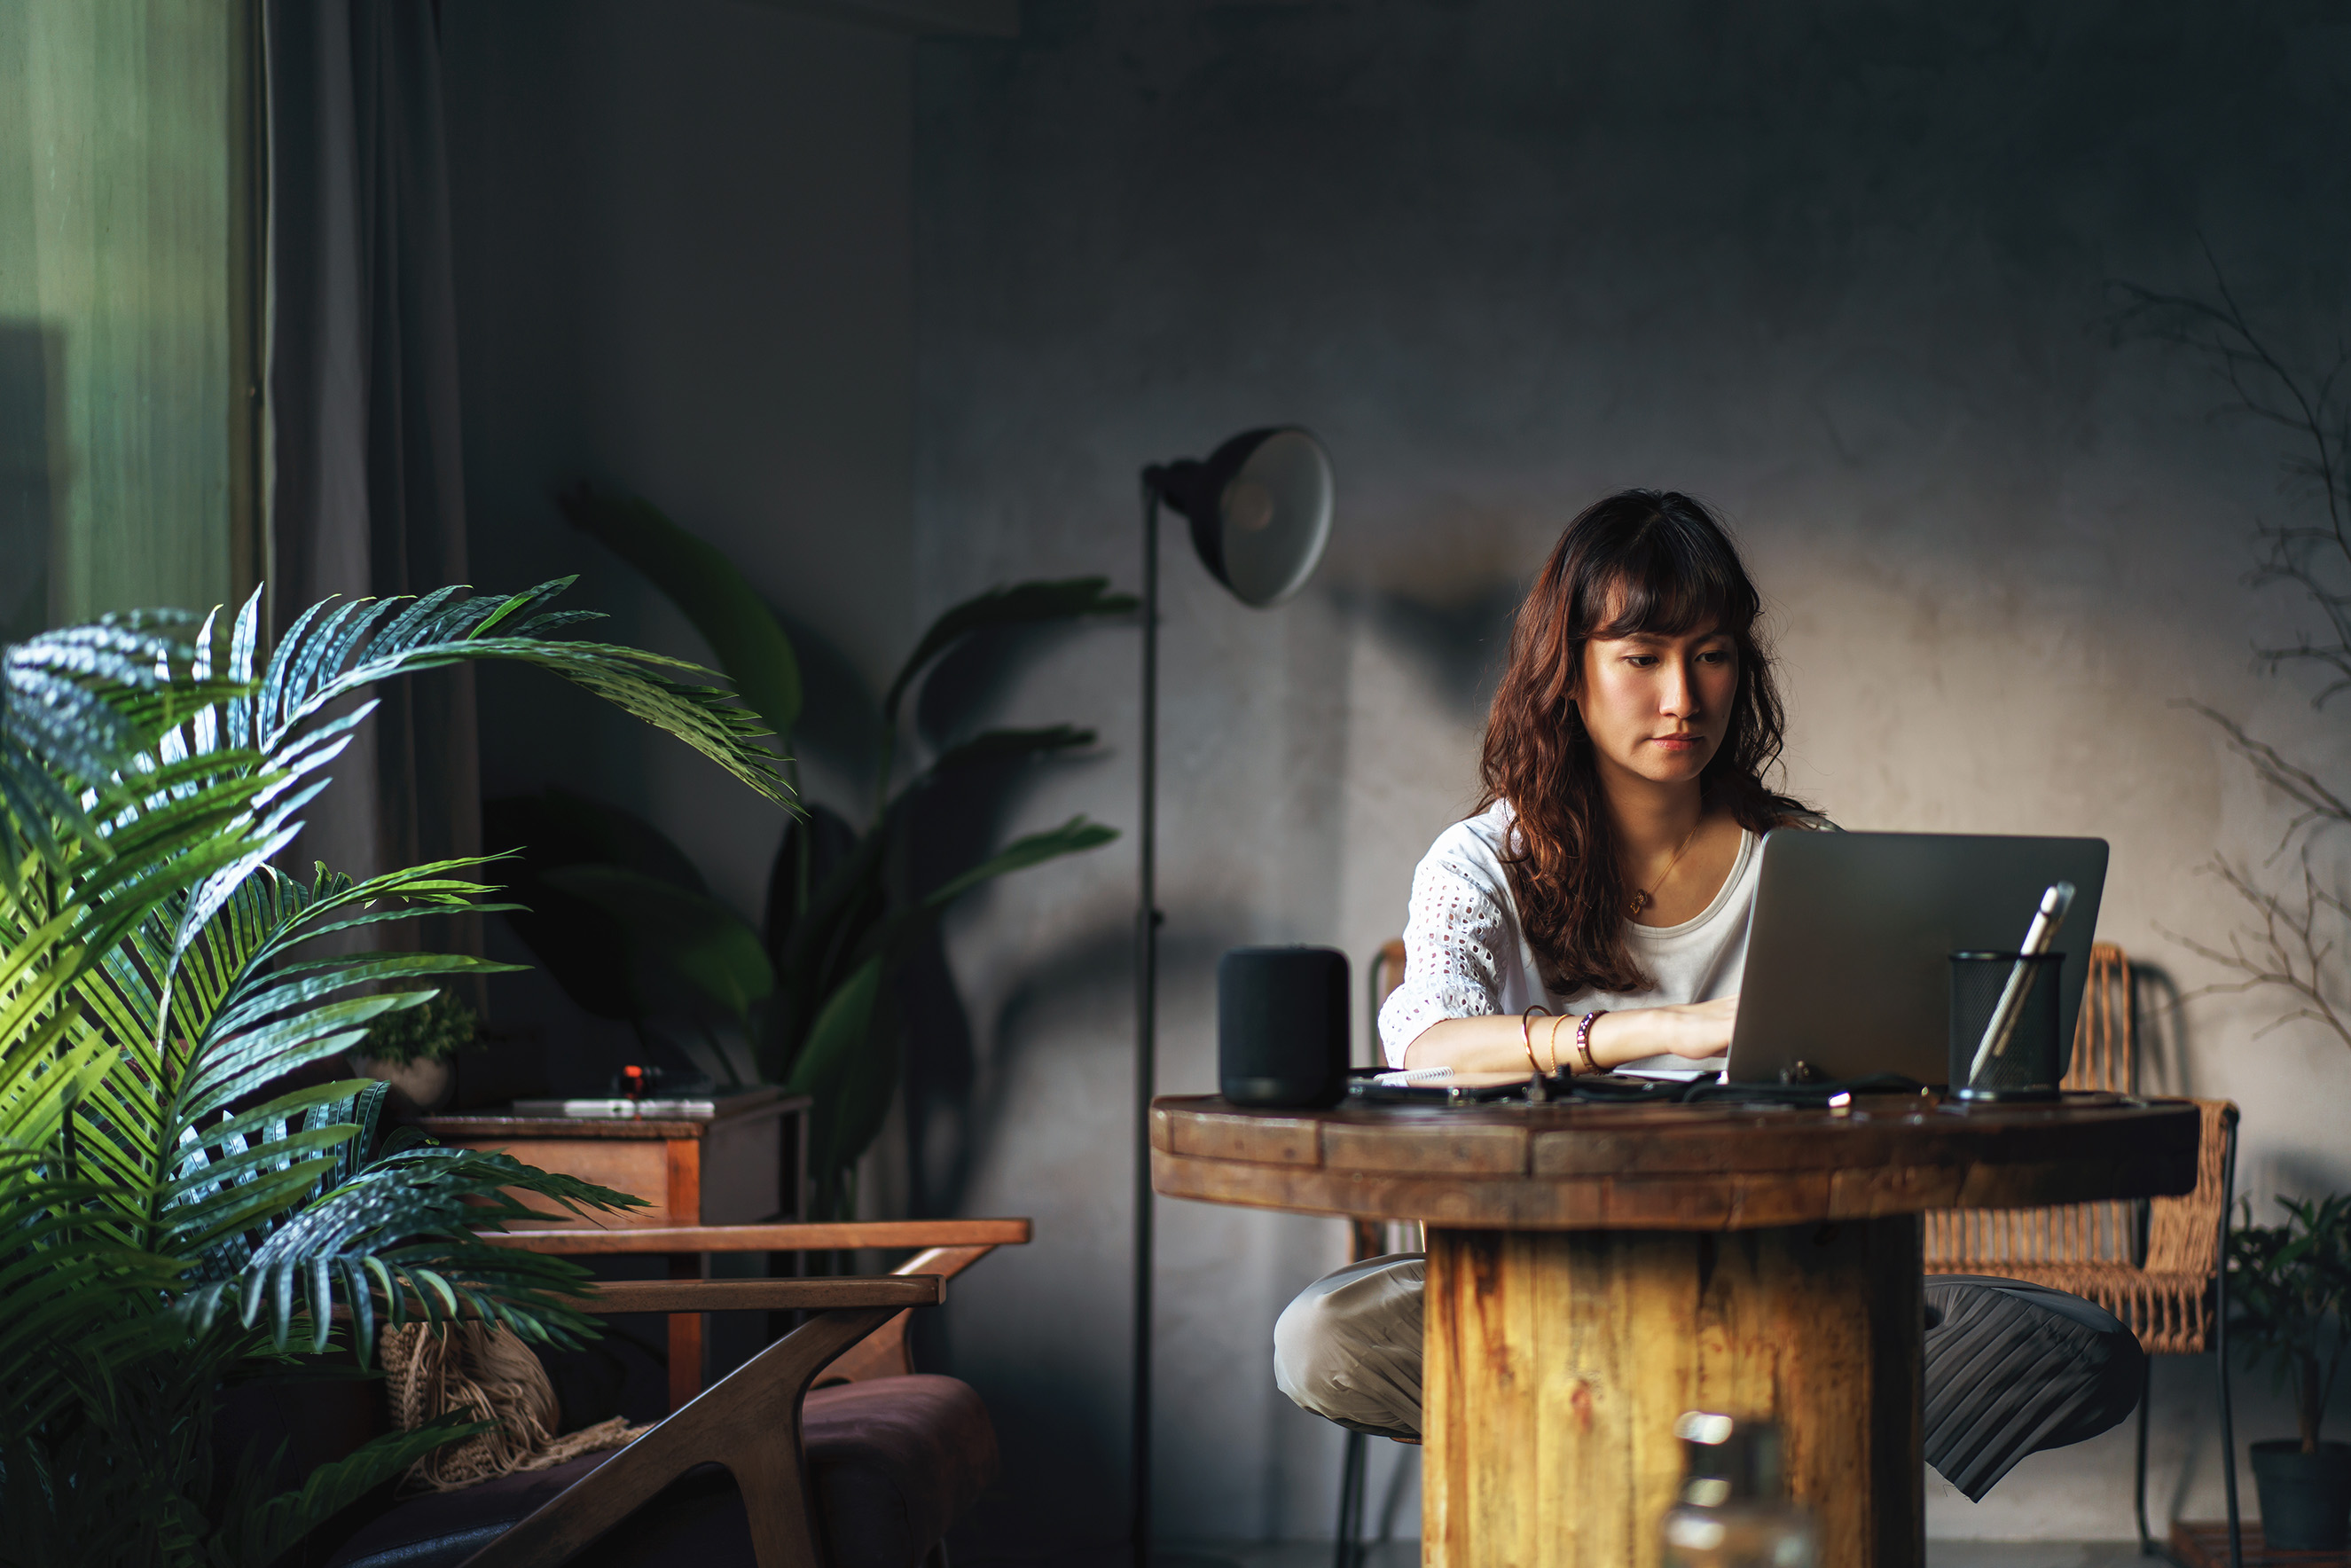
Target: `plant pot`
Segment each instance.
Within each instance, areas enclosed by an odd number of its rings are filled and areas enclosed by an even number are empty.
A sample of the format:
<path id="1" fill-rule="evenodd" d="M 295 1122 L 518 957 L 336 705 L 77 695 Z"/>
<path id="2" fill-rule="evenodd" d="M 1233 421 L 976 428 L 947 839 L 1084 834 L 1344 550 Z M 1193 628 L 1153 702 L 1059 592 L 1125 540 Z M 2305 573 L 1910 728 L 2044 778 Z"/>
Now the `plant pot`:
<path id="1" fill-rule="evenodd" d="M 2251 1444 L 2252 1464 L 2260 1502 L 2263 1540 L 2270 1548 L 2302 1551 L 2342 1551 L 2351 1534 L 2351 1443 L 2323 1441 L 2315 1453 L 2304 1453 L 2298 1439 L 2279 1439 Z"/>
<path id="2" fill-rule="evenodd" d="M 422 1059 L 400 1062 L 367 1057 L 352 1057 L 352 1065 L 361 1074 L 384 1082 L 391 1087 L 390 1108 L 397 1115 L 411 1116 L 424 1114 L 438 1106 L 449 1094 L 452 1083 L 451 1063 L 445 1059 Z"/>

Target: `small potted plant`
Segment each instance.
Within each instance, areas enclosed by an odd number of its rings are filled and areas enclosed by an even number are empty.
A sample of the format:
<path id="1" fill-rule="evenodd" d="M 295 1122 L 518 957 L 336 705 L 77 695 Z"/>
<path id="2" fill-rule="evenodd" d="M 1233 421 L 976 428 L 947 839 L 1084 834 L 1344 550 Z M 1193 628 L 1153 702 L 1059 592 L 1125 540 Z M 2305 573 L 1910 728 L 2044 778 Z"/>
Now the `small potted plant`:
<path id="1" fill-rule="evenodd" d="M 423 1004 L 384 1013 L 372 1023 L 363 1042 L 351 1053 L 357 1071 L 390 1084 L 393 1110 L 404 1115 L 423 1114 L 437 1107 L 450 1093 L 454 1057 L 475 1043 L 478 1026 L 475 1014 L 449 989 L 444 988 Z"/>
<path id="2" fill-rule="evenodd" d="M 2351 1307 L 2351 1193 L 2316 1200 L 2277 1199 L 2288 1212 L 2284 1224 L 2265 1228 L 2245 1223 L 2230 1236 L 2228 1284 L 2232 1343 L 2244 1344 L 2252 1360 L 2269 1364 L 2277 1382 L 2293 1387 L 2300 1437 L 2252 1443 L 2251 1453 L 2267 1546 L 2285 1550 L 2341 1551 L 2351 1530 L 2351 1443 L 2321 1440 L 2321 1423 L 2351 1332 L 2345 1314 Z"/>

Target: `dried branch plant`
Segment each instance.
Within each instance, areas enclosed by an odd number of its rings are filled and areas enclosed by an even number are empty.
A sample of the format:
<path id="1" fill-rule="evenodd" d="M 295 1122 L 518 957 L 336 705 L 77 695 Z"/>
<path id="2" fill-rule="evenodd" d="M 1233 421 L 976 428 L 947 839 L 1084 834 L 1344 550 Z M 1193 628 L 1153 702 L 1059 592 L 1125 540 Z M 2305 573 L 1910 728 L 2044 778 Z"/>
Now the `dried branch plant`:
<path id="1" fill-rule="evenodd" d="M 2314 381 L 2296 371 L 2256 333 L 2207 250 L 2215 282 L 2211 298 L 2164 294 L 2129 285 L 2117 285 L 2119 329 L 2185 350 L 2206 363 L 2229 389 L 2231 411 L 2285 432 L 2290 440 L 2281 463 L 2287 494 L 2323 515 L 2297 522 L 2254 522 L 2254 563 L 2244 580 L 2255 590 L 2282 585 L 2297 590 L 2324 626 L 2318 637 L 2304 630 L 2289 643 L 2256 644 L 2255 663 L 2272 673 L 2309 665 L 2320 677 L 2311 706 L 2320 711 L 2351 685 L 2351 402 L 2342 393 L 2351 351 L 2338 346 L 2332 365 Z M 2165 934 L 2237 977 L 2184 996 L 2284 990 L 2294 1004 L 2256 1033 L 2256 1039 L 2296 1019 L 2317 1022 L 2351 1047 L 2351 1003 L 2344 1002 L 2334 926 L 2351 925 L 2351 901 L 2340 884 L 2323 881 L 2304 839 L 2300 906 L 2245 868 L 2217 855 L 2207 865 L 2249 909 L 2255 924 L 2231 933 L 2225 950 L 2168 931 Z M 2351 826 L 2351 804 L 2341 792 L 2226 715 L 2199 703 L 2180 702 L 2212 724 L 2263 785 L 2282 795 L 2294 809 L 2265 865 L 2283 856 L 2300 835 Z"/>
<path id="2" fill-rule="evenodd" d="M 2241 928 L 2231 933 L 2225 951 L 2187 936 L 2168 934 L 2189 949 L 2243 977 L 2199 988 L 2191 996 L 2236 993 L 2277 988 L 2300 999 L 2296 1006 L 2255 1031 L 2256 1040 L 2292 1021 L 2307 1020 L 2323 1025 L 2351 1048 L 2351 1016 L 2325 992 L 2325 967 L 2338 945 L 2320 929 L 2323 922 L 2351 923 L 2351 904 L 2341 894 L 2322 885 L 2304 854 L 2302 905 L 2298 913 L 2284 896 L 2264 886 L 2218 857 L 2207 867 L 2255 911 L 2260 929 Z"/>

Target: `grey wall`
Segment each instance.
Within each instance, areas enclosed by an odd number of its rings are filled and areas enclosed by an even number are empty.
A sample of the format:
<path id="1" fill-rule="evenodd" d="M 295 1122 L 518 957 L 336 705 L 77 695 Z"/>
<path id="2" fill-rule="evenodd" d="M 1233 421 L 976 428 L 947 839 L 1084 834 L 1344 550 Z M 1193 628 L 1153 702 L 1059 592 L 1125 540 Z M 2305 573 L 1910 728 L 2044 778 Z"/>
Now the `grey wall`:
<path id="1" fill-rule="evenodd" d="M 916 65 L 914 611 L 1019 575 L 1101 571 L 1135 581 L 1134 472 L 1259 422 L 1304 422 L 1330 444 L 1343 491 L 1332 558 L 1302 597 L 1272 614 L 1241 610 L 1169 549 L 1162 846 L 1168 925 L 1163 1089 L 1211 1086 L 1211 962 L 1238 942 L 1310 939 L 1364 955 L 1399 927 L 1411 864 L 1471 800 L 1482 701 L 1510 602 L 1565 518 L 1595 495 L 1632 483 L 1693 489 L 1726 510 L 1771 601 L 1793 708 L 1789 785 L 1852 828 L 2100 833 L 2115 846 L 2101 931 L 2191 990 L 2220 977 L 2170 933 L 2223 940 L 2236 912 L 2198 867 L 2216 851 L 2259 860 L 2286 821 L 2176 697 L 2220 706 L 2325 768 L 2351 760 L 2341 715 L 2314 719 L 2304 686 L 2255 674 L 2247 650 L 2301 614 L 2290 593 L 2244 587 L 2251 519 L 2283 517 L 2274 432 L 2209 416 L 2224 393 L 2179 356 L 2108 332 L 2106 281 L 2204 287 L 2200 235 L 2278 341 L 2306 356 L 2343 327 L 2350 32 L 2295 6 L 1795 5 L 1030 0 L 1017 43 L 923 45 Z M 952 1346 L 998 1416 L 1013 1496 L 1050 1529 L 1109 1538 L 1123 1516 L 1131 859 L 1127 847 L 1001 883 L 956 916 L 952 950 L 976 1027 L 979 1129 L 965 1210 L 1034 1214 L 1037 1245 L 959 1283 Z M 1338 1435 L 1280 1400 L 1267 1370 L 1271 1320 L 1294 1290 L 1343 1257 L 1337 1225 L 1174 1203 L 1161 1205 L 1158 1510 L 1170 1532 L 1211 1538 L 1327 1531 Z M 2153 1085 L 2232 1096 L 2245 1108 L 2245 1184 L 2257 1194 L 2346 1185 L 2351 1051 L 2304 1024 L 2255 1038 L 2274 1003 L 2221 995 L 2165 1025 Z M 1102 723 L 1112 754 L 1041 781 L 1024 819 L 1134 821 L 1133 632 L 1096 632 L 1040 650 L 996 691 L 1002 717 Z M 1980 1507 L 1929 1479 L 1937 1535 L 2128 1535 L 2128 1430 L 2028 1464 Z M 2158 1369 L 2155 1509 L 2211 1517 L 2220 1505 L 2208 1363 Z M 2239 1433 L 2290 1429 L 2254 1386 Z"/>
<path id="2" fill-rule="evenodd" d="M 612 612 L 614 637 L 705 660 L 709 650 L 626 566 L 563 524 L 548 497 L 581 477 L 639 493 L 728 552 L 795 628 L 811 694 L 803 754 L 811 789 L 841 800 L 872 747 L 859 719 L 911 639 L 911 40 L 903 36 L 727 0 L 452 0 L 444 11 L 472 560 L 478 582 L 497 589 L 580 572 L 568 602 Z M 715 892 L 757 919 L 782 818 L 688 751 L 543 678 L 487 670 L 482 679 L 484 787 L 493 796 L 562 783 L 651 815 L 705 868 Z M 496 982 L 496 1010 L 547 1026 L 554 1081 L 596 1088 L 632 1045 L 624 1030 L 579 1015 L 549 983 L 530 977 Z"/>

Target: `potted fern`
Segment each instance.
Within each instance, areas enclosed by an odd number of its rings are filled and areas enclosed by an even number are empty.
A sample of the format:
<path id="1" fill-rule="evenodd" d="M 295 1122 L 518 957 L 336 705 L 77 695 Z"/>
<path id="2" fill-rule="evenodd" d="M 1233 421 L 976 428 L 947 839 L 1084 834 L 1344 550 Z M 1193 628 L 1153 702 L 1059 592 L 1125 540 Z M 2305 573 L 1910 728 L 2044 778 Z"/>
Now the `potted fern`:
<path id="1" fill-rule="evenodd" d="M 392 1108 L 403 1114 L 420 1114 L 438 1107 L 451 1092 L 455 1058 L 475 1044 L 478 1021 L 473 1010 L 451 990 L 426 990 L 423 1002 L 390 1012 L 374 1020 L 350 1060 L 356 1071 L 386 1083 Z"/>
<path id="2" fill-rule="evenodd" d="M 273 1492 L 268 1457 L 211 1451 L 224 1385 L 286 1372 L 296 1353 L 345 1348 L 365 1365 L 382 1322 L 486 1319 L 538 1343 L 574 1343 L 593 1330 L 567 1302 L 585 1276 L 569 1261 L 490 1245 L 480 1234 L 530 1213 L 521 1195 L 575 1208 L 619 1208 L 640 1200 L 494 1155 L 376 1135 L 386 1087 L 365 1078 L 277 1091 L 288 1072 L 351 1051 L 383 1017 L 430 1004 L 434 981 L 507 967 L 458 955 L 319 952 L 310 944 L 417 913 L 493 907 L 468 859 L 353 879 L 321 867 L 303 880 L 277 869 L 380 682 L 475 658 L 521 663 L 568 678 L 693 745 L 770 800 L 786 793 L 761 724 L 703 672 L 675 660 L 556 635 L 584 617 L 548 609 L 566 581 L 500 600 L 445 590 L 422 599 L 319 606 L 267 647 L 256 596 L 228 625 L 172 612 L 112 617 L 0 649 L 0 1513 L 11 1563 L 270 1563 L 327 1519 L 438 1446 L 479 1429 L 455 1419 L 381 1438 Z"/>
<path id="3" fill-rule="evenodd" d="M 2254 1442 L 2250 1448 L 2267 1546 L 2285 1550 L 2341 1551 L 2351 1530 L 2351 1444 L 2322 1439 L 2325 1412 L 2351 1334 L 2351 1193 L 2315 1200 L 2278 1198 L 2287 1217 L 2276 1227 L 2253 1227 L 2248 1202 L 2245 1224 L 2232 1230 L 2229 1243 L 2230 1335 L 2294 1392 L 2299 1430 L 2297 1437 Z"/>

